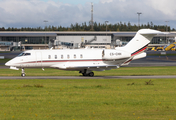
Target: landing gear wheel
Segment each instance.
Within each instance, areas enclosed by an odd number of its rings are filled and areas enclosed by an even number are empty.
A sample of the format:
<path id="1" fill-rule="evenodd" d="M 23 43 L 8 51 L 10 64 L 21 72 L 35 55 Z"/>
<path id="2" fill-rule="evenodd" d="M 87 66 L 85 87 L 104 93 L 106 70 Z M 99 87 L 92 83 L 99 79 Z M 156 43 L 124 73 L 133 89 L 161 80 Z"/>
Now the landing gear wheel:
<path id="1" fill-rule="evenodd" d="M 21 76 L 24 77 L 26 76 L 25 73 L 22 73 Z"/>
<path id="2" fill-rule="evenodd" d="M 27 76 L 25 74 L 25 72 L 24 68 L 20 69 L 22 70 L 21 76 L 23 77 Z"/>
<path id="3" fill-rule="evenodd" d="M 93 71 L 92 73 L 91 71 L 89 74 L 90 77 L 93 77 L 94 75 Z"/>
<path id="4" fill-rule="evenodd" d="M 83 76 L 87 76 L 87 74 L 86 73 L 82 73 Z"/>

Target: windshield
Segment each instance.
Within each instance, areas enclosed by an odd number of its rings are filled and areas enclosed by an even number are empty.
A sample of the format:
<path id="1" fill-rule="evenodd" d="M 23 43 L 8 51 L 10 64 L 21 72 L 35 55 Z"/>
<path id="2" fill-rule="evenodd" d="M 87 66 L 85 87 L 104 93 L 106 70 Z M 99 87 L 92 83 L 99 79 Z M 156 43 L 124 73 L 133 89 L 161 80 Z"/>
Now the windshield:
<path id="1" fill-rule="evenodd" d="M 32 54 L 30 53 L 24 53 L 24 52 L 20 54 L 19 53 L 18 57 L 23 56 L 28 56 Z"/>

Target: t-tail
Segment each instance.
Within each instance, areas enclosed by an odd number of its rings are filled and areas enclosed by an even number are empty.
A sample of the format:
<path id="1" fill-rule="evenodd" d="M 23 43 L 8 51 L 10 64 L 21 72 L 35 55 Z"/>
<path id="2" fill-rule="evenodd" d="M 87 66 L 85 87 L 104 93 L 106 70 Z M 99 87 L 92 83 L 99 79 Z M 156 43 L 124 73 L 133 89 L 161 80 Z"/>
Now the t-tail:
<path id="1" fill-rule="evenodd" d="M 165 33 L 156 30 L 148 29 L 142 29 L 138 31 L 134 37 L 128 44 L 123 47 L 116 47 L 117 50 L 121 50 L 126 51 L 130 53 L 131 53 L 131 57 L 125 62 L 121 65 L 126 65 L 130 63 L 133 60 L 141 58 L 146 57 L 146 53 L 144 52 L 147 48 L 147 47 L 154 36 L 158 34 L 163 34 Z"/>

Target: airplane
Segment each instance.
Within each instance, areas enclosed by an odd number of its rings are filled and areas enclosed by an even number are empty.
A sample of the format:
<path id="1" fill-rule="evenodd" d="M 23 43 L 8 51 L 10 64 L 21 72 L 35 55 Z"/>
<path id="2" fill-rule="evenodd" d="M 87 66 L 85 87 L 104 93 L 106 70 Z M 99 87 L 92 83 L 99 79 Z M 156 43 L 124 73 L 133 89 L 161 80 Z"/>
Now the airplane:
<path id="1" fill-rule="evenodd" d="M 144 52 L 147 48 L 147 47 L 154 36 L 158 34 L 162 34 L 164 33 L 156 30 L 148 29 L 140 29 L 136 34 L 129 43 L 122 47 L 117 47 L 114 49 L 63 49 L 37 50 L 28 50 L 23 52 L 19 55 L 6 63 L 5 64 L 6 66 L 10 66 L 10 69 L 17 70 L 21 69 L 22 70 L 21 75 L 22 77 L 26 76 L 24 68 L 54 68 L 62 70 L 78 71 L 84 76 L 89 76 L 93 77 L 94 76 L 94 72 L 92 71 L 102 71 L 107 70 L 116 69 L 122 66 L 127 65 L 133 60 L 134 60 L 146 57 L 146 53 Z"/>

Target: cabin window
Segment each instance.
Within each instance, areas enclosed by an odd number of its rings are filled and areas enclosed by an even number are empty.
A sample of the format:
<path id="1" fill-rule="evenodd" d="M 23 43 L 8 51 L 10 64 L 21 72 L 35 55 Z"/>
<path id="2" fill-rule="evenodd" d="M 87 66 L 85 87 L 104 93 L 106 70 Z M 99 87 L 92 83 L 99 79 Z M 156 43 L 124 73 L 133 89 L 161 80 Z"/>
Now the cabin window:
<path id="1" fill-rule="evenodd" d="M 83 58 L 83 55 L 81 53 L 80 58 Z"/>
<path id="2" fill-rule="evenodd" d="M 67 55 L 68 60 L 70 57 L 70 55 Z"/>
<path id="3" fill-rule="evenodd" d="M 63 55 L 61 55 L 61 59 L 63 59 Z"/>
<path id="4" fill-rule="evenodd" d="M 51 55 L 48 55 L 48 59 L 51 59 Z"/>
<path id="5" fill-rule="evenodd" d="M 76 58 L 76 54 L 74 54 L 74 58 Z"/>
<path id="6" fill-rule="evenodd" d="M 57 59 L 57 55 L 55 55 L 55 59 Z"/>

